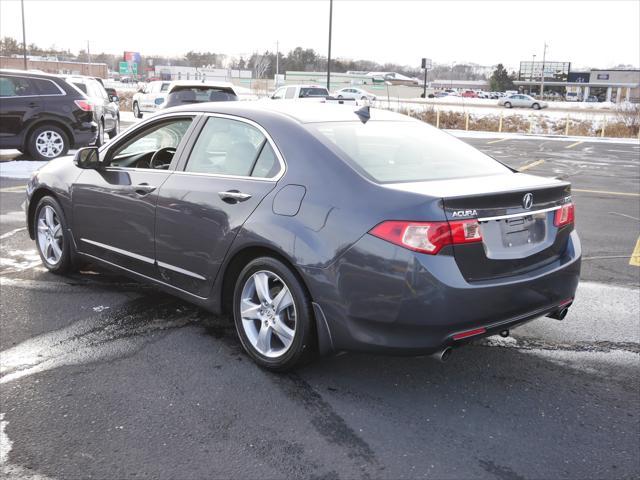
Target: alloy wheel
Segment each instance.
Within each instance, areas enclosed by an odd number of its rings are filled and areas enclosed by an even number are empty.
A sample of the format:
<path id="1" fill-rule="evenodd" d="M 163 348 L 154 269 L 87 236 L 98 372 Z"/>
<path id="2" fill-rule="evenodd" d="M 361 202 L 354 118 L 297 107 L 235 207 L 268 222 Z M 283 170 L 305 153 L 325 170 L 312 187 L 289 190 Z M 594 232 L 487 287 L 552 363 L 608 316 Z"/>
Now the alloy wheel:
<path id="1" fill-rule="evenodd" d="M 50 205 L 45 205 L 40 211 L 38 215 L 37 230 L 38 247 L 42 255 L 46 262 L 52 265 L 58 264 L 62 258 L 64 237 L 61 222 L 55 210 Z"/>
<path id="2" fill-rule="evenodd" d="M 259 270 L 252 275 L 245 281 L 240 300 L 240 314 L 244 331 L 253 348 L 262 355 L 271 358 L 278 358 L 288 351 L 292 344 L 296 331 L 296 307 L 290 289 L 280 277 L 271 271 Z"/>
<path id="3" fill-rule="evenodd" d="M 36 137 L 35 146 L 39 154 L 47 158 L 54 158 L 60 155 L 64 148 L 64 140 L 60 134 L 52 130 L 45 130 Z"/>

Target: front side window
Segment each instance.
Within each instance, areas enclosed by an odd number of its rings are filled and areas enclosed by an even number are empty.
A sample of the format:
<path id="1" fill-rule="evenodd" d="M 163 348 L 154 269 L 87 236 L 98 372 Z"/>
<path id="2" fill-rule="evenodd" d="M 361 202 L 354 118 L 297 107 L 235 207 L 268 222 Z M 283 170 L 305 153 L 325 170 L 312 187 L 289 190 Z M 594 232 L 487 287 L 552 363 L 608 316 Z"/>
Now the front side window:
<path id="1" fill-rule="evenodd" d="M 272 94 L 272 99 L 280 99 L 284 98 L 284 95 L 286 88 L 283 87 L 275 91 L 273 95 Z"/>
<path id="2" fill-rule="evenodd" d="M 30 96 L 39 95 L 31 79 L 23 77 L 11 76 L 0 76 L 0 97 L 11 97 Z"/>
<path id="3" fill-rule="evenodd" d="M 185 169 L 188 172 L 223 175 L 267 177 L 273 176 L 279 172 L 279 164 L 275 155 L 264 134 L 257 128 L 245 122 L 224 118 L 210 117 L 201 132 L 194 146 Z"/>
<path id="4" fill-rule="evenodd" d="M 154 154 L 160 150 L 165 150 L 163 157 L 172 157 L 192 122 L 192 118 L 178 118 L 159 122 L 155 125 L 133 136 L 118 147 L 115 150 L 111 155 L 111 165 L 123 167 L 148 168 L 152 167 L 149 162 Z M 162 162 L 165 164 L 171 162 Z"/>
<path id="5" fill-rule="evenodd" d="M 402 121 L 370 121 L 365 124 L 358 121 L 308 124 L 311 131 L 328 140 L 337 147 L 338 154 L 357 171 L 375 182 L 382 183 L 425 181 L 510 173 L 509 169 L 478 150 L 446 133 L 418 122 Z"/>

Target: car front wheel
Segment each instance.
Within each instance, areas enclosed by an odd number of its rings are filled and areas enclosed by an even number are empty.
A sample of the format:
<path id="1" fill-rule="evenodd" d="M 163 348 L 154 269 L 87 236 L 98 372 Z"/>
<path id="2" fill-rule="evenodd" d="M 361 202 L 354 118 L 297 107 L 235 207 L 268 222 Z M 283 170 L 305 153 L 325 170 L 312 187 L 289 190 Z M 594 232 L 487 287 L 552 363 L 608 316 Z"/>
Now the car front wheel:
<path id="1" fill-rule="evenodd" d="M 248 263 L 238 277 L 234 291 L 234 322 L 241 342 L 248 355 L 261 367 L 274 371 L 286 371 L 298 366 L 312 358 L 315 347 L 314 323 L 311 302 L 302 283 L 296 274 L 281 261 L 270 257 L 260 257 Z"/>
<path id="2" fill-rule="evenodd" d="M 70 237 L 62 208 L 55 198 L 48 196 L 44 196 L 38 203 L 34 217 L 34 229 L 36 240 L 37 250 L 45 267 L 52 272 L 61 274 L 66 273 L 72 269 L 73 263 L 72 258 Z"/>

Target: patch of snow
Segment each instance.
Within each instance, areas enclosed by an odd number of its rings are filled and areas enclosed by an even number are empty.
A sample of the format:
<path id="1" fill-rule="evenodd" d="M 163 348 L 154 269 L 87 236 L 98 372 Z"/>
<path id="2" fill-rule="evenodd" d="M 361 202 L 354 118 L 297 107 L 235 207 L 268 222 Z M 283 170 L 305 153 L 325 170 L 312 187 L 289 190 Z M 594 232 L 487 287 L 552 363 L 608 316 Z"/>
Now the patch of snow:
<path id="1" fill-rule="evenodd" d="M 93 311 L 96 312 L 101 312 L 110 308 L 109 306 L 105 306 L 102 305 L 98 306 L 92 307 Z"/>
<path id="2" fill-rule="evenodd" d="M 17 233 L 21 231 L 26 230 L 26 227 L 20 227 L 22 228 L 17 228 L 5 233 L 1 235 L 0 236 L 0 240 L 3 240 L 12 236 Z M 24 213 L 23 216 L 24 218 Z"/>
<path id="3" fill-rule="evenodd" d="M 8 460 L 8 455 L 12 448 L 13 443 L 7 435 L 5 430 L 8 422 L 4 420 L 5 413 L 0 413 L 0 466 L 4 466 Z"/>
<path id="4" fill-rule="evenodd" d="M 0 258 L 0 265 L 1 269 L 0 272 L 3 274 L 20 272 L 34 268 L 41 265 L 41 259 L 37 251 L 35 250 L 11 250 L 4 252 Z"/>
<path id="5" fill-rule="evenodd" d="M 0 162 L 0 177 L 12 178 L 27 179 L 31 178 L 31 174 L 49 162 L 46 161 L 30 161 L 21 160 L 17 161 Z"/>

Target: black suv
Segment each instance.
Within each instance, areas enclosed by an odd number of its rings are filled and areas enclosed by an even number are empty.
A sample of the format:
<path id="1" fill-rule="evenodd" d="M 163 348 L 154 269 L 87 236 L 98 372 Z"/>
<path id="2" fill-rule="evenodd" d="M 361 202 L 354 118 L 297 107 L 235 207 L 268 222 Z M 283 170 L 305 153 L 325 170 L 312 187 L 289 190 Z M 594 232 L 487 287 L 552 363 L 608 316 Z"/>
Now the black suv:
<path id="1" fill-rule="evenodd" d="M 0 148 L 8 148 L 17 149 L 24 153 L 29 153 L 35 160 L 50 160 L 65 154 L 72 147 L 79 148 L 95 142 L 99 127 L 94 120 L 92 104 L 83 93 L 59 76 L 32 72 L 8 70 L 0 70 Z"/>
<path id="2" fill-rule="evenodd" d="M 66 81 L 80 90 L 89 98 L 94 114 L 94 120 L 98 126 L 98 134 L 96 138 L 95 145 L 99 147 L 104 143 L 104 134 L 107 133 L 109 138 L 115 137 L 120 132 L 120 123 L 118 97 L 114 94 L 110 95 L 104 87 L 101 81 L 96 78 L 84 76 L 62 76 Z"/>

